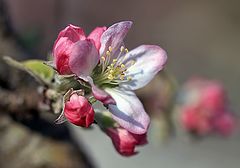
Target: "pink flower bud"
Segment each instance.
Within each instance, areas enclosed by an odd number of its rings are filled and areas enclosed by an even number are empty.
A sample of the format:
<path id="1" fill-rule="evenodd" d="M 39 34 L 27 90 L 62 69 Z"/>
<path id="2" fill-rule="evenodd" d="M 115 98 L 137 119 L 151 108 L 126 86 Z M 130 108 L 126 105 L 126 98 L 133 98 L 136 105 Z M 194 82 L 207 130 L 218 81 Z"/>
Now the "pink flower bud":
<path id="1" fill-rule="evenodd" d="M 85 97 L 81 96 L 80 96 L 75 93 L 76 94 L 71 95 L 70 100 L 65 103 L 65 104 L 64 114 L 68 121 L 76 125 L 84 127 L 89 127 L 94 121 L 94 111 L 91 105 Z"/>
<path id="2" fill-rule="evenodd" d="M 53 49 L 53 54 L 55 67 L 60 74 L 73 74 L 73 73 L 79 76 L 83 75 L 84 76 L 88 76 L 93 69 L 95 67 L 99 60 L 99 51 L 98 51 L 100 47 L 100 38 L 102 34 L 106 29 L 106 27 L 98 27 L 94 30 L 91 33 L 87 38 L 82 28 L 72 25 L 70 25 L 60 32 L 56 41 L 55 42 Z"/>
<path id="3" fill-rule="evenodd" d="M 70 25 L 63 30 L 59 33 L 57 40 L 56 40 L 54 45 L 53 50 L 54 61 L 56 68 L 60 74 L 70 74 L 73 72 L 70 70 L 69 63 L 69 56 L 71 52 L 71 48 L 77 41 L 81 40 L 85 40 L 86 38 L 85 34 L 82 28 L 76 26 Z"/>
<path id="4" fill-rule="evenodd" d="M 130 156 L 138 153 L 136 152 L 135 151 L 135 146 L 147 144 L 146 134 L 134 134 L 130 132 L 123 128 L 119 127 L 120 128 L 107 128 L 106 132 L 109 137 L 110 137 L 115 148 L 121 155 L 126 156 Z"/>

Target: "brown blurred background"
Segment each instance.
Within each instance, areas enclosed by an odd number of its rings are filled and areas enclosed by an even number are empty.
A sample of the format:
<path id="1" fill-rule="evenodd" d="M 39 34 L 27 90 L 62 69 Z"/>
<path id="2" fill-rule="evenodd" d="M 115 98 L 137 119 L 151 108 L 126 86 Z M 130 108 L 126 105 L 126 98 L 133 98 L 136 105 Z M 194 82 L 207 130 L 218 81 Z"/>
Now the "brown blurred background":
<path id="1" fill-rule="evenodd" d="M 25 57 L 45 58 L 50 51 L 59 31 L 64 28 L 67 24 L 74 24 L 83 27 L 88 34 L 95 27 L 104 25 L 109 26 L 114 23 L 123 20 L 132 20 L 134 24 L 126 39 L 126 46 L 131 49 L 141 44 L 155 44 L 159 45 L 167 51 L 169 57 L 167 69 L 176 76 L 180 83 L 192 76 L 198 75 L 218 80 L 224 84 L 229 94 L 231 105 L 235 112 L 239 113 L 240 109 L 239 99 L 240 95 L 240 70 L 239 66 L 240 58 L 240 0 L 204 0 L 200 1 L 194 0 L 133 0 L 129 1 L 125 0 L 64 0 L 5 0 L 10 23 L 17 34 L 22 44 L 29 54 Z M 200 153 L 196 153 L 191 147 L 184 148 L 179 146 L 179 144 L 175 144 L 169 149 L 163 149 L 163 153 L 158 155 L 163 157 L 165 151 L 167 156 L 175 158 L 172 161 L 169 157 L 169 162 L 165 160 L 165 164 L 174 167 L 173 162 L 180 167 L 215 167 L 219 166 L 237 168 L 240 164 L 239 160 L 240 156 L 239 137 L 227 143 L 213 141 L 194 148 L 200 149 Z M 96 157 L 99 157 L 102 149 L 97 152 L 93 149 L 97 146 L 97 142 L 95 142 L 91 151 L 95 152 Z M 189 159 L 187 155 L 196 156 L 206 158 L 201 160 L 193 159 Z M 177 154 L 184 155 L 182 160 L 178 158 Z M 146 153 L 139 157 L 147 159 Z M 101 159 L 97 158 L 98 162 L 105 162 Z M 222 164 L 224 158 L 229 161 Z M 189 161 L 189 164 L 185 163 L 179 164 L 177 163 Z M 153 164 L 149 167 L 161 167 Z M 173 150 L 174 145 L 179 152 Z M 147 153 L 151 153 L 151 149 L 147 149 Z M 135 165 L 127 161 L 128 165 Z M 190 161 L 196 161 L 196 165 Z M 113 165 L 104 163 L 101 165 Z M 211 151 L 207 150 L 213 146 Z M 159 162 L 151 160 L 152 163 Z M 85 137 L 94 136 L 91 134 Z M 226 154 L 219 154 L 226 151 Z M 155 156 L 159 153 L 155 151 Z M 116 162 L 120 160 L 115 158 Z M 213 161 L 209 158 L 212 157 Z"/>
<path id="2" fill-rule="evenodd" d="M 199 75 L 217 79 L 224 83 L 230 94 L 231 101 L 236 110 L 240 110 L 240 106 L 238 102 L 240 79 L 239 57 L 240 49 L 240 9 L 239 11 L 240 1 L 236 0 L 221 0 L 215 1 L 205 0 L 201 1 L 193 0 L 187 0 L 183 1 L 175 0 L 151 0 L 145 1 L 133 0 L 129 1 L 125 0 L 114 1 L 108 0 L 101 1 L 87 0 L 4 0 L 6 1 L 11 23 L 14 29 L 19 35 L 26 46 L 33 51 L 36 56 L 45 58 L 47 53 L 51 51 L 53 43 L 57 36 L 58 32 L 68 24 L 74 24 L 83 27 L 88 34 L 94 27 L 105 25 L 109 26 L 113 23 L 123 20 L 132 20 L 134 24 L 126 39 L 127 47 L 133 48 L 141 44 L 157 44 L 164 48 L 168 53 L 169 59 L 168 64 L 168 68 L 181 82 L 193 75 Z"/>

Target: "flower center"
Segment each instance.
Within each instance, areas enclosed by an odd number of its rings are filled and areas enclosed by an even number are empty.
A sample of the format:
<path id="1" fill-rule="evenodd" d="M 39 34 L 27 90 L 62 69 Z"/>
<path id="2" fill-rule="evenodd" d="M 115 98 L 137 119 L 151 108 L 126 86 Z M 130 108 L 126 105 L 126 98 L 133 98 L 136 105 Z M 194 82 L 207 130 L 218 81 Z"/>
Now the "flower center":
<path id="1" fill-rule="evenodd" d="M 100 65 L 99 63 L 98 69 L 100 69 L 97 76 L 94 77 L 94 82 L 99 85 L 103 85 L 108 84 L 115 86 L 119 85 L 119 83 L 124 82 L 126 82 L 132 80 L 131 76 L 127 76 L 126 74 L 129 67 L 133 65 L 135 62 L 135 60 L 126 61 L 126 54 L 128 53 L 128 49 L 122 46 L 121 46 L 119 51 L 113 52 L 113 50 L 111 46 L 109 48 L 104 55 L 101 56 Z"/>

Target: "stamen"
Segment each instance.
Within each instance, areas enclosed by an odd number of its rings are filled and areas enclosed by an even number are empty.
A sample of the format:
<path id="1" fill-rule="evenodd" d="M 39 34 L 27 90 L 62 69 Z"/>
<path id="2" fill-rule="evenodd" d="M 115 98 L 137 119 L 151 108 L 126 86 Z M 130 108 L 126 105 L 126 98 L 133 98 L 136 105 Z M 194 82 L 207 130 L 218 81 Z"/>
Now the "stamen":
<path id="1" fill-rule="evenodd" d="M 111 54 L 112 53 L 108 50 L 107 52 L 106 50 L 106 56 L 105 67 L 107 67 L 109 65 Z M 111 47 L 110 48 L 111 50 Z"/>
<path id="2" fill-rule="evenodd" d="M 120 52 L 117 57 L 116 60 L 119 60 L 120 56 L 121 57 L 124 50 L 125 49 L 123 45 L 122 47 L 121 45 Z"/>
<path id="3" fill-rule="evenodd" d="M 122 55 L 120 59 L 116 58 L 118 59 L 118 65 L 120 65 L 124 62 L 126 57 L 126 52 L 127 54 L 128 53 L 128 49 L 126 48 L 122 50 L 126 51 L 125 52 L 125 54 L 123 56 Z M 120 56 L 119 55 L 119 57 L 120 57 Z"/>
<path id="4" fill-rule="evenodd" d="M 128 68 L 133 65 L 136 61 L 135 60 L 131 60 L 127 61 L 126 58 L 126 54 L 129 52 L 128 49 L 123 46 L 120 47 L 120 51 L 118 55 L 118 56 L 111 60 L 111 57 L 113 57 L 113 49 L 110 45 L 109 47 L 105 54 L 101 57 L 102 71 L 101 77 L 99 77 L 98 82 L 102 84 L 105 83 L 116 85 L 120 84 L 118 83 L 126 82 L 132 80 L 132 77 L 130 76 L 126 77 L 126 73 Z"/>

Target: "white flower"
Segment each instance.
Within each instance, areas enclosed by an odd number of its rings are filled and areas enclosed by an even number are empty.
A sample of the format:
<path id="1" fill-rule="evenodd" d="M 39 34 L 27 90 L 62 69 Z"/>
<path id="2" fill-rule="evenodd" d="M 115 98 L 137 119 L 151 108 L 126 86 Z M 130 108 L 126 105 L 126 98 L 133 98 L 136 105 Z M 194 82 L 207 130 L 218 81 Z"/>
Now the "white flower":
<path id="1" fill-rule="evenodd" d="M 99 51 L 99 55 L 93 54 L 87 54 L 88 57 L 98 57 L 99 61 L 98 65 L 90 65 L 95 67 L 90 76 L 85 77 L 79 76 L 83 79 L 88 81 L 92 87 L 92 92 L 95 98 L 107 105 L 113 117 L 122 127 L 135 134 L 143 134 L 147 132 L 148 126 L 150 121 L 149 117 L 146 113 L 142 104 L 133 91 L 143 87 L 150 82 L 157 73 L 162 70 L 166 62 L 167 58 L 166 52 L 158 46 L 154 45 L 142 45 L 128 52 L 128 49 L 124 47 L 123 40 L 132 25 L 132 21 L 122 21 L 111 26 L 101 35 L 100 42 L 101 46 Z M 73 73 L 80 74 L 75 72 L 73 68 Z"/>

